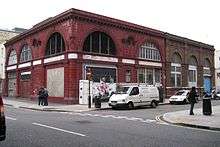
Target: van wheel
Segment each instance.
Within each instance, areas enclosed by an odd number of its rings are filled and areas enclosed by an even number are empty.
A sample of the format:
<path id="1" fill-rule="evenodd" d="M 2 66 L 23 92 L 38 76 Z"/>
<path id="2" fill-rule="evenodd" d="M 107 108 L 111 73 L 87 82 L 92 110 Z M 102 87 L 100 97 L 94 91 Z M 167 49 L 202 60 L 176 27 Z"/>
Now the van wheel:
<path id="1" fill-rule="evenodd" d="M 156 108 L 157 104 L 155 101 L 152 101 L 151 103 L 151 107 L 154 108 Z"/>
<path id="2" fill-rule="evenodd" d="M 128 109 L 133 109 L 134 107 L 133 103 L 131 102 L 129 102 L 128 105 Z"/>

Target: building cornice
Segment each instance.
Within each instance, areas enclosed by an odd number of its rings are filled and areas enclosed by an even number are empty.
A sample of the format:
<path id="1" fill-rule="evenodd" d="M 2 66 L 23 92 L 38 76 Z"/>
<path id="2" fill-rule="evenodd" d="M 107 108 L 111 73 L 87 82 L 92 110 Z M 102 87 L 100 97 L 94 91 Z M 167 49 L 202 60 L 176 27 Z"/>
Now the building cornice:
<path id="1" fill-rule="evenodd" d="M 198 41 L 193 40 L 183 37 L 168 33 L 165 33 L 165 38 L 171 40 L 180 42 L 188 45 L 191 45 L 201 48 L 215 50 L 213 45 L 206 44 Z"/>
<path id="2" fill-rule="evenodd" d="M 28 36 L 44 29 L 48 27 L 67 20 L 72 19 L 84 21 L 88 21 L 94 23 L 96 23 L 109 26 L 116 27 L 120 29 L 123 29 L 132 31 L 140 33 L 147 34 L 155 36 L 162 37 L 164 36 L 164 33 L 161 31 L 149 28 L 135 24 L 120 20 L 112 18 L 105 16 L 92 13 L 79 10 L 75 9 L 70 9 L 58 15 L 47 19 L 35 25 L 30 29 L 14 37 L 7 41 L 5 45 L 7 46 Z"/>

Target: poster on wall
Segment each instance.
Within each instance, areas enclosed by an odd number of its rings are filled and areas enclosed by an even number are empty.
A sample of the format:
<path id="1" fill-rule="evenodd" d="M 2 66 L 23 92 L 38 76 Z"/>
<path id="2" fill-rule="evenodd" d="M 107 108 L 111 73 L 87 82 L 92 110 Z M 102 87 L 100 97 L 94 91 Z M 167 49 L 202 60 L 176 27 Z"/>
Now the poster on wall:
<path id="1" fill-rule="evenodd" d="M 111 96 L 116 89 L 116 68 L 112 68 L 98 67 L 87 66 L 85 72 L 90 71 L 92 75 L 91 74 L 92 85 L 92 89 L 93 97 L 97 96 L 101 96 L 102 98 L 106 98 L 106 99 Z M 88 80 L 88 77 L 86 77 L 86 80 Z"/>

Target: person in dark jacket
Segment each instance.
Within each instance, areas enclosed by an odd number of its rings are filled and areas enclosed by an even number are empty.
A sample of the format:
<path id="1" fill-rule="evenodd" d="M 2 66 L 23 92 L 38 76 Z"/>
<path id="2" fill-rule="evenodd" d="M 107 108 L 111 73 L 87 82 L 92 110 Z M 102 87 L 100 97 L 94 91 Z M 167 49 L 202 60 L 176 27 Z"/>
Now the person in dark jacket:
<path id="1" fill-rule="evenodd" d="M 49 97 L 47 89 L 45 87 L 44 89 L 44 106 L 48 106 L 48 95 Z"/>
<path id="2" fill-rule="evenodd" d="M 196 102 L 196 97 L 197 93 L 196 92 L 196 88 L 194 87 L 193 86 L 189 94 L 189 101 L 191 105 L 190 110 L 190 115 L 194 115 L 193 111 L 194 105 Z"/>
<path id="3" fill-rule="evenodd" d="M 41 104 L 43 107 L 44 103 L 44 89 L 45 88 L 41 87 L 38 92 L 38 103 L 39 107 Z"/>

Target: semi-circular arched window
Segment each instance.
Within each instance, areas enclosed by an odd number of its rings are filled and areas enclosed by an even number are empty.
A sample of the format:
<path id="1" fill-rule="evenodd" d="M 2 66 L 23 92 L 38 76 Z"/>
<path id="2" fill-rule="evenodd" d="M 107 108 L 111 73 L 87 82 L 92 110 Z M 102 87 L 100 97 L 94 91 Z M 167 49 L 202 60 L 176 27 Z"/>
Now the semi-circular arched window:
<path id="1" fill-rule="evenodd" d="M 83 47 L 83 51 L 88 52 L 101 54 L 114 55 L 116 54 L 116 48 L 114 43 L 111 37 L 106 34 L 102 32 L 97 31 L 92 33 L 85 39 L 85 41 Z"/>
<path id="2" fill-rule="evenodd" d="M 65 43 L 63 38 L 61 34 L 57 32 L 56 32 L 52 34 L 49 39 L 47 43 L 46 50 L 46 54 L 45 54 L 46 56 L 55 55 L 61 53 L 65 51 Z"/>
<path id="3" fill-rule="evenodd" d="M 208 58 L 207 57 L 204 61 L 203 74 L 205 76 L 211 76 L 211 69 L 210 71 L 211 64 Z"/>
<path id="4" fill-rule="evenodd" d="M 16 50 L 12 50 L 9 56 L 8 63 L 8 65 L 12 65 L 17 63 L 17 57 Z"/>
<path id="5" fill-rule="evenodd" d="M 156 61 L 160 61 L 161 59 L 159 49 L 154 45 L 156 44 L 150 43 L 146 43 L 140 47 L 139 52 L 139 57 L 143 59 L 146 59 Z"/>
<path id="6" fill-rule="evenodd" d="M 195 86 L 196 88 L 197 84 L 197 64 L 198 64 L 197 60 L 195 56 L 191 56 L 189 60 L 189 69 L 188 67 L 189 72 L 188 79 L 188 83 L 189 87 Z"/>
<path id="7" fill-rule="evenodd" d="M 24 45 L 21 52 L 20 57 L 20 62 L 23 62 L 30 61 L 32 58 L 31 50 L 28 45 Z"/>
<path id="8" fill-rule="evenodd" d="M 191 56 L 189 61 L 189 65 L 197 66 L 197 60 L 195 56 Z"/>
<path id="9" fill-rule="evenodd" d="M 177 87 L 181 87 L 181 61 L 182 63 L 181 57 L 178 53 L 174 53 L 172 57 L 171 70 L 171 82 L 172 86 Z"/>
<path id="10" fill-rule="evenodd" d="M 204 62 L 204 67 L 210 67 L 211 65 L 211 64 L 208 58 L 206 58 Z"/>

